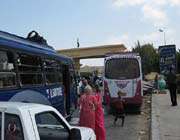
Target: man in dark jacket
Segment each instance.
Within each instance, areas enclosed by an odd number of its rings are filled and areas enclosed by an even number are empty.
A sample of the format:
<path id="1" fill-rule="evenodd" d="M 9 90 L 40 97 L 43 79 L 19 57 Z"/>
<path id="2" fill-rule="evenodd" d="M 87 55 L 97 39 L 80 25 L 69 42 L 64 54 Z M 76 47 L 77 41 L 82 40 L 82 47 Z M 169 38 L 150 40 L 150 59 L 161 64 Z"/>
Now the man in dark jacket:
<path id="1" fill-rule="evenodd" d="M 167 80 L 168 88 L 170 92 L 171 102 L 172 102 L 172 106 L 177 106 L 177 99 L 176 90 L 177 86 L 176 81 L 176 77 L 175 73 L 172 72 L 172 68 L 170 68 L 170 71 L 168 75 L 167 76 Z"/>

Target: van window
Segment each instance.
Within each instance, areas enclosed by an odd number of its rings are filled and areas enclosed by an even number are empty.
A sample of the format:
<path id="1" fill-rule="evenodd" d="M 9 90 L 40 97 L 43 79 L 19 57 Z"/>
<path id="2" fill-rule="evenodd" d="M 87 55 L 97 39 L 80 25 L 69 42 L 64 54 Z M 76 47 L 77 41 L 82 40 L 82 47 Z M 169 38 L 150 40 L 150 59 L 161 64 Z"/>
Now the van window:
<path id="1" fill-rule="evenodd" d="M 39 85 L 43 83 L 42 66 L 42 62 L 40 57 L 31 55 L 23 54 L 19 54 L 19 58 L 17 59 L 19 75 L 20 75 L 20 81 L 22 86 L 25 85 Z"/>
<path id="2" fill-rule="evenodd" d="M 9 51 L 0 51 L 0 89 L 5 88 L 15 87 L 16 85 L 16 76 L 14 64 L 14 57 L 13 53 L 12 53 Z"/>
<path id="3" fill-rule="evenodd" d="M 42 113 L 35 115 L 35 118 L 39 134 L 40 138 L 40 140 L 69 140 L 69 131 L 67 127 L 62 121 L 56 113 L 52 112 L 44 112 L 46 113 Z"/>
<path id="4" fill-rule="evenodd" d="M 4 140 L 24 140 L 22 125 L 20 119 L 17 115 L 7 114 L 6 112 L 5 117 L 5 133 Z"/>

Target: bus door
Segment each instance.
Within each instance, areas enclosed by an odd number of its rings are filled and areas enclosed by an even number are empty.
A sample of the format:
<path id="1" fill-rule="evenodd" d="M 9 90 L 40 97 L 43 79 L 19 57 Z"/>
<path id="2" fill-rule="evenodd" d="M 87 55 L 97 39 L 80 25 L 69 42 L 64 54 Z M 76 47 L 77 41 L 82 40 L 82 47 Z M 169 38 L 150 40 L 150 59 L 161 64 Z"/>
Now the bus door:
<path id="1" fill-rule="evenodd" d="M 77 92 L 77 88 L 76 77 L 74 71 L 74 69 L 70 69 L 70 94 L 71 106 L 71 110 L 78 108 L 77 107 L 77 99 L 78 97 Z"/>
<path id="2" fill-rule="evenodd" d="M 64 65 L 63 68 L 63 79 L 64 93 L 64 102 L 66 113 L 66 114 L 70 114 L 70 75 L 68 65 Z"/>

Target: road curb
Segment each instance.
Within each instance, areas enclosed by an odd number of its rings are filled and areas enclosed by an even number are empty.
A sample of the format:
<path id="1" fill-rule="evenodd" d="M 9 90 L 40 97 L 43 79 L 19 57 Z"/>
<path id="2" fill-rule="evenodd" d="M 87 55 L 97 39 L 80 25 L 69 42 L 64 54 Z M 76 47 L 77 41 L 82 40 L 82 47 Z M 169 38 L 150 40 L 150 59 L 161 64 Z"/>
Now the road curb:
<path id="1" fill-rule="evenodd" d="M 159 115 L 160 117 L 160 111 L 159 111 L 156 99 L 155 94 L 152 95 L 151 112 L 151 140 L 163 140 L 160 133 L 160 120 Z"/>

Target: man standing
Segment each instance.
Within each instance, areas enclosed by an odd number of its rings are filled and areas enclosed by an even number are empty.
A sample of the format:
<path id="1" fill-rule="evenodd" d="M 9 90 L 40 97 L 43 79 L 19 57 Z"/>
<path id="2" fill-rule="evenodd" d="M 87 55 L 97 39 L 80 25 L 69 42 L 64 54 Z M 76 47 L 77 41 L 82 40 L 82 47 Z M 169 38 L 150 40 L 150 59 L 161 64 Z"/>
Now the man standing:
<path id="1" fill-rule="evenodd" d="M 177 106 L 177 101 L 176 88 L 177 88 L 176 81 L 176 77 L 175 72 L 174 74 L 171 67 L 169 73 L 167 76 L 167 80 L 168 88 L 170 92 L 171 102 L 172 102 L 172 106 Z"/>

